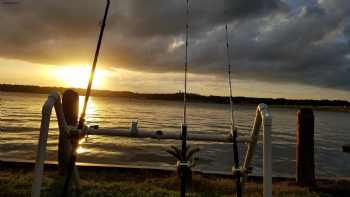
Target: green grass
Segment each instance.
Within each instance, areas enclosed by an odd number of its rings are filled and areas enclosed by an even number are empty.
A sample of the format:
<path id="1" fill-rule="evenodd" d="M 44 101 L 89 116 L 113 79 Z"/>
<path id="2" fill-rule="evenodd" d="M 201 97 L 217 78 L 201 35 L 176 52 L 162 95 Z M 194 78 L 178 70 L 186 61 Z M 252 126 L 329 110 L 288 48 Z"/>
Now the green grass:
<path id="1" fill-rule="evenodd" d="M 179 182 L 176 176 L 155 175 L 150 173 L 141 173 L 136 174 L 124 172 L 123 173 L 93 172 L 81 172 L 81 187 L 79 191 L 74 191 L 72 196 L 80 196 L 84 197 L 91 196 L 121 196 L 132 197 L 136 196 L 155 197 L 165 197 L 179 196 Z M 316 197 L 339 196 L 350 196 L 350 181 L 319 181 L 316 186 L 309 188 L 297 186 L 294 181 L 288 180 L 282 181 L 274 181 L 273 190 L 273 196 L 296 197 Z M 195 175 L 191 186 L 189 190 L 188 196 L 202 196 L 206 197 L 225 196 L 234 196 L 233 180 L 226 178 L 206 178 L 199 175 Z M 8 170 L 0 170 L 0 196 L 4 197 L 9 196 L 30 196 L 32 176 L 31 172 Z M 64 178 L 59 176 L 54 172 L 47 172 L 45 175 L 42 192 L 42 196 L 60 196 L 63 185 Z M 262 184 L 258 181 L 250 181 L 246 184 L 245 197 L 262 196 Z"/>

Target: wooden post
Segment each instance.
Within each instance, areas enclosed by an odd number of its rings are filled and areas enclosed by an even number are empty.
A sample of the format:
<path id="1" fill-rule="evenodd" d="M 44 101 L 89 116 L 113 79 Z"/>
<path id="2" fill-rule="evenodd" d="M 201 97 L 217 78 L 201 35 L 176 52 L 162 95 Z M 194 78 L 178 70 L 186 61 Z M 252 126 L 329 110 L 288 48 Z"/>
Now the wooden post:
<path id="1" fill-rule="evenodd" d="M 343 152 L 345 152 L 350 153 L 350 144 L 345 144 L 347 145 L 343 145 Z"/>
<path id="2" fill-rule="evenodd" d="M 78 121 L 79 109 L 79 94 L 76 92 L 72 90 L 66 90 L 63 95 L 62 102 L 63 110 L 66 121 L 68 126 L 77 126 Z M 59 134 L 58 160 L 59 167 L 59 171 L 61 175 L 66 175 L 69 162 L 71 154 L 71 151 L 72 147 L 67 135 L 65 132 L 60 131 Z"/>
<path id="3" fill-rule="evenodd" d="M 315 180 L 315 176 L 314 153 L 314 117 L 313 112 L 311 108 L 303 108 L 298 111 L 298 119 L 297 136 L 296 159 L 296 168 L 297 172 L 296 177 L 297 184 L 304 186 L 309 186 L 314 184 Z"/>

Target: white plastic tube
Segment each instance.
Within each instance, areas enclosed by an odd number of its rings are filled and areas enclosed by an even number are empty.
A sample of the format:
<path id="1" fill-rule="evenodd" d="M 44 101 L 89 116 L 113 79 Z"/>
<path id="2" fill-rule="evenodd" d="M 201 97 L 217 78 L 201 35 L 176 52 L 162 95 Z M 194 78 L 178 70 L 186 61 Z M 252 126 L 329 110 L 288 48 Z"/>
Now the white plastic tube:
<path id="1" fill-rule="evenodd" d="M 141 129 L 137 129 L 137 132 L 132 132 L 132 129 L 106 129 L 102 128 L 96 129 L 92 128 L 88 128 L 88 134 L 90 135 L 94 135 L 117 136 L 121 137 L 140 138 L 145 138 L 164 139 L 168 139 L 181 140 L 181 135 L 177 132 L 173 132 L 151 131 L 146 131 Z M 194 141 L 202 141 L 223 142 L 232 142 L 232 138 L 230 135 L 218 134 L 200 134 L 188 133 L 187 138 L 187 140 Z M 241 136 L 243 137 L 238 137 L 237 140 L 240 143 L 248 143 L 251 141 L 251 137 L 247 136 Z"/>
<path id="2" fill-rule="evenodd" d="M 272 133 L 272 116 L 268 109 L 268 106 L 265 104 L 259 104 L 256 111 L 256 115 L 251 134 L 251 141 L 248 145 L 248 149 L 246 155 L 243 167 L 243 169 L 247 169 L 251 167 L 251 162 L 259 136 L 259 132 L 262 127 L 263 131 L 263 197 L 272 197 L 272 141 L 271 137 Z"/>
<path id="3" fill-rule="evenodd" d="M 63 114 L 63 110 L 61 104 L 61 99 L 59 93 L 50 93 L 47 100 L 44 105 L 42 109 L 42 117 L 40 131 L 38 146 L 37 150 L 37 154 L 35 166 L 35 170 L 33 179 L 31 197 L 40 197 L 42 181 L 43 178 L 44 164 L 46 157 L 46 152 L 48 133 L 49 129 L 52 110 L 55 107 L 56 114 L 58 121 L 60 132 L 62 131 L 67 132 L 68 128 Z"/>
<path id="4" fill-rule="evenodd" d="M 260 109 L 262 118 L 263 126 L 263 177 L 264 175 L 263 184 L 263 190 L 264 188 L 263 195 L 265 197 L 271 197 L 272 195 L 272 136 L 272 117 L 271 113 L 267 110 L 267 106 L 265 105 L 266 106 L 261 106 L 262 108 Z"/>

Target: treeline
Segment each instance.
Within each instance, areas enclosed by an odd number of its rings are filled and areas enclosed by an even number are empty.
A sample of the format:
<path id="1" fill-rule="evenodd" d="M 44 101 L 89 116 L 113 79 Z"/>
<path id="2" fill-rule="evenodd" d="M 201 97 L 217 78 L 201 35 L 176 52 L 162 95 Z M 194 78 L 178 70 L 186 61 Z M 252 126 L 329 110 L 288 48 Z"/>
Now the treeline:
<path id="1" fill-rule="evenodd" d="M 350 105 L 349 101 L 339 100 L 322 100 L 300 99 L 269 98 L 242 97 L 233 97 L 233 102 L 236 104 L 255 104 L 264 103 L 269 105 L 292 106 L 334 106 L 349 107 Z M 144 99 L 171 100 L 183 101 L 183 93 L 180 92 L 171 94 L 158 94 L 140 93 L 136 93 L 128 91 L 118 91 L 98 90 L 94 90 L 92 93 L 93 96 L 118 97 Z M 57 91 L 62 93 L 69 88 L 58 87 L 44 87 L 38 86 L 20 85 L 0 84 L 0 91 L 7 92 L 15 92 L 36 93 L 47 94 L 51 92 Z M 229 104 L 229 98 L 221 96 L 205 96 L 197 94 L 188 94 L 188 102 L 203 102 L 212 103 Z M 81 95 L 85 95 L 85 89 L 70 88 L 76 91 Z"/>

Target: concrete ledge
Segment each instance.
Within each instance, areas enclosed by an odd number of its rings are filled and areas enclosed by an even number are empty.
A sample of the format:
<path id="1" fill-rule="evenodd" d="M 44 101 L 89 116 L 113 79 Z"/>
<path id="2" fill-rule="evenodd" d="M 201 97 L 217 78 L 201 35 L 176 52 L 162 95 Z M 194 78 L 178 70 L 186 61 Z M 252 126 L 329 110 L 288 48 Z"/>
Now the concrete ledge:
<path id="1" fill-rule="evenodd" d="M 103 164 L 90 163 L 86 163 L 78 162 L 77 164 L 79 171 L 84 172 L 94 172 L 98 173 L 102 172 L 115 173 L 138 173 L 136 174 L 145 173 L 150 173 L 157 176 L 173 176 L 176 170 L 174 163 L 174 167 L 156 167 L 132 165 Z M 33 160 L 8 159 L 0 158 L 0 170 L 13 170 L 30 171 L 34 171 L 35 161 Z M 232 178 L 232 174 L 228 172 L 228 173 L 216 171 L 205 171 L 194 169 L 193 172 L 204 177 L 211 178 Z M 45 171 L 53 171 L 58 170 L 58 165 L 57 161 L 45 161 Z M 330 177 L 316 177 L 317 180 L 343 180 L 350 181 L 350 177 L 338 177 L 334 178 Z M 294 181 L 295 177 L 273 177 L 273 181 L 287 181 L 285 180 Z M 247 180 L 261 181 L 263 180 L 263 176 L 256 176 L 250 175 Z"/>
<path id="2" fill-rule="evenodd" d="M 100 173 L 98 172 L 118 173 L 138 173 L 136 174 L 145 173 L 150 173 L 155 175 L 164 176 L 172 176 L 176 172 L 176 168 L 174 163 L 174 167 L 164 167 L 150 166 L 128 165 L 106 164 L 87 163 L 77 162 L 77 165 L 80 172 L 93 172 Z M 24 171 L 34 171 L 35 164 L 35 160 L 9 159 L 0 158 L 0 170 L 14 169 Z M 204 171 L 197 169 L 193 169 L 193 174 L 198 174 L 204 177 L 213 178 L 232 178 L 232 174 L 228 171 L 227 173 L 218 171 Z M 53 171 L 58 170 L 58 161 L 45 161 L 44 167 L 44 171 Z M 263 176 L 249 176 L 248 179 L 263 181 Z M 285 177 L 280 177 L 281 180 L 289 179 L 291 178 Z"/>

